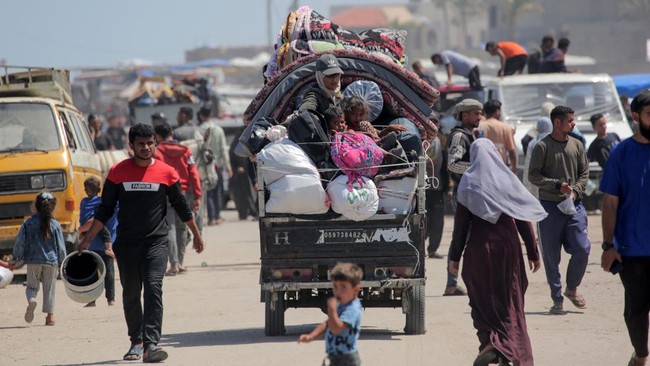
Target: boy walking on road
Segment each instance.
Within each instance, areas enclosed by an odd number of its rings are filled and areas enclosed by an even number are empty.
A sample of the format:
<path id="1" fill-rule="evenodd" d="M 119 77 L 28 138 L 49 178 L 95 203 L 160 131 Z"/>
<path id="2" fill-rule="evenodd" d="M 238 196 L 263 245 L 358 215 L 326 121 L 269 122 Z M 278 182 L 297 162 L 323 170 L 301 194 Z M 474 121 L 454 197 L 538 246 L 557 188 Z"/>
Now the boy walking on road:
<path id="1" fill-rule="evenodd" d="M 339 263 L 332 269 L 332 276 L 334 296 L 328 299 L 327 306 L 328 320 L 320 324 L 310 334 L 304 334 L 299 337 L 299 343 L 308 343 L 325 333 L 327 359 L 330 361 L 329 366 L 357 366 L 361 364 L 359 358 L 357 345 L 361 327 L 361 316 L 362 308 L 358 296 L 361 289 L 360 283 L 363 276 L 362 270 L 356 265 L 349 263 Z"/>
<path id="2" fill-rule="evenodd" d="M 106 178 L 101 204 L 98 209 L 93 223 L 88 233 L 79 246 L 79 253 L 88 248 L 89 244 L 112 215 L 119 202 L 119 207 L 117 236 L 113 248 L 117 260 L 123 292 L 123 304 L 131 345 L 130 349 L 124 356 L 124 360 L 136 360 L 143 358 L 144 362 L 161 362 L 168 357 L 167 352 L 156 345 L 160 342 L 163 315 L 162 284 L 167 262 L 167 239 L 168 227 L 165 219 L 168 201 L 194 235 L 194 249 L 199 253 L 203 251 L 203 240 L 194 220 L 191 209 L 182 193 L 178 174 L 173 167 L 153 158 L 156 148 L 153 126 L 137 124 L 129 130 L 129 144 L 134 154 L 133 158 L 124 160 L 111 168 Z M 140 300 L 144 288 L 144 305 Z"/>

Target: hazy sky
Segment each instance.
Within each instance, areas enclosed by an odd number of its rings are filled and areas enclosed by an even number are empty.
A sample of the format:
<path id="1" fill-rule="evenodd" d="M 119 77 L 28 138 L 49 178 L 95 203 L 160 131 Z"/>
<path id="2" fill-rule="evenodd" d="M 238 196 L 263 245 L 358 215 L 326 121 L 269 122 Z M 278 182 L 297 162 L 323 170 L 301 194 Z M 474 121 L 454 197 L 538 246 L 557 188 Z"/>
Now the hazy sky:
<path id="1" fill-rule="evenodd" d="M 64 0 L 60 1 L 44 0 L 11 0 L 2 2 L 1 11 L 0 32 L 3 36 L 0 55 L 10 65 L 50 66 L 67 67 L 113 66 L 123 60 L 142 59 L 164 63 L 183 63 L 185 50 L 205 45 L 263 45 L 267 43 L 267 0 Z M 317 0 L 307 1 L 301 0 L 298 5 L 307 5 L 328 17 L 330 5 L 359 4 L 403 4 L 408 0 Z M 272 13 L 274 39 L 286 17 L 293 0 L 272 0 Z"/>

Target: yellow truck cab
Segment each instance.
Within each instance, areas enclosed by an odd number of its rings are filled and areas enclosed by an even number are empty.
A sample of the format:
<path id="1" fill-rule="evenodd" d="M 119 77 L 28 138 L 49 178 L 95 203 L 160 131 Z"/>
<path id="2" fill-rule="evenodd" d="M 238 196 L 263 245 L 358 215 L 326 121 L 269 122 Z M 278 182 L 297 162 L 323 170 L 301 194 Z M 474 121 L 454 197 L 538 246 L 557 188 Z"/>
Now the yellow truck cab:
<path id="1" fill-rule="evenodd" d="M 13 66 L 2 66 L 0 77 L 0 253 L 10 253 L 22 222 L 33 213 L 33 202 L 37 194 L 44 190 L 51 191 L 58 201 L 54 216 L 62 227 L 68 251 L 78 242 L 77 231 L 79 224 L 79 203 L 85 195 L 83 183 L 87 177 L 94 176 L 101 180 L 102 174 L 98 157 L 86 123 L 81 113 L 73 106 L 70 90 L 69 71 L 60 69 Z"/>

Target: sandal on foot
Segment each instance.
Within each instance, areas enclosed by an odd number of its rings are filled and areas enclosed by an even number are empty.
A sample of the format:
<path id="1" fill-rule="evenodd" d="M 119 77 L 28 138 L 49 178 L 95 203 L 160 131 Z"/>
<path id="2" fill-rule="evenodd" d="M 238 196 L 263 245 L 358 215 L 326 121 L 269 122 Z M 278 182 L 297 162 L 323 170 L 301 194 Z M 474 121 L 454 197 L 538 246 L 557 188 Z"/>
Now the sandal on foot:
<path id="1" fill-rule="evenodd" d="M 586 309 L 587 305 L 585 300 L 582 295 L 578 294 L 572 295 L 565 291 L 564 296 L 568 298 L 576 308 L 581 309 Z"/>
<path id="2" fill-rule="evenodd" d="M 463 288 L 459 286 L 458 286 L 453 290 L 455 291 L 449 292 L 445 291 L 445 293 L 443 293 L 443 296 L 466 296 L 467 294 L 466 290 Z"/>
<path id="3" fill-rule="evenodd" d="M 140 344 L 135 344 L 130 346 L 130 348 L 127 353 L 123 356 L 123 360 L 128 361 L 134 361 L 139 360 L 142 358 L 143 350 L 143 346 Z"/>
<path id="4" fill-rule="evenodd" d="M 560 302 L 556 303 L 554 303 L 554 305 L 549 309 L 549 313 L 555 315 L 562 315 L 566 314 L 563 308 L 563 304 Z"/>
<path id="5" fill-rule="evenodd" d="M 490 350 L 478 355 L 473 364 L 473 366 L 488 366 L 492 363 L 497 362 L 499 357 L 497 352 L 496 349 L 492 349 Z"/>
<path id="6" fill-rule="evenodd" d="M 166 360 L 168 356 L 167 352 L 160 347 L 152 345 L 149 345 L 147 351 L 143 356 L 143 363 L 157 363 Z"/>
<path id="7" fill-rule="evenodd" d="M 32 322 L 34 318 L 34 312 L 37 306 L 37 301 L 33 299 L 31 300 L 30 300 L 24 316 L 24 320 L 28 323 Z"/>
<path id="8" fill-rule="evenodd" d="M 632 354 L 631 358 L 628 364 L 628 366 L 642 366 L 646 365 L 646 359 L 640 359 L 636 357 L 636 353 L 632 353 Z"/>

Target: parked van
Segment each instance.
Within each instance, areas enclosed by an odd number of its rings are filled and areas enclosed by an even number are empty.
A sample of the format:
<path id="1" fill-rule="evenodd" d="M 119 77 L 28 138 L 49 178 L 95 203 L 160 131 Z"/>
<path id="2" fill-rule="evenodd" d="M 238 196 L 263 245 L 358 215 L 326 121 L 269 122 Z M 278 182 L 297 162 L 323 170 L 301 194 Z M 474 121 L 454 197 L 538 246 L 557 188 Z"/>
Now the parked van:
<path id="1" fill-rule="evenodd" d="M 51 191 L 58 201 L 54 216 L 61 225 L 68 250 L 72 249 L 78 240 L 76 231 L 79 225 L 79 203 L 85 195 L 83 183 L 86 178 L 94 176 L 101 180 L 100 163 L 86 123 L 82 115 L 72 104 L 68 71 L 60 69 L 13 66 L 1 66 L 0 70 L 5 70 L 0 75 L 0 252 L 6 253 L 11 251 L 22 222 L 32 214 L 32 204 L 37 193 L 46 190 Z"/>
<path id="2" fill-rule="evenodd" d="M 574 109 L 576 126 L 583 134 L 589 146 L 596 136 L 590 122 L 590 116 L 597 113 L 602 113 L 607 121 L 607 132 L 618 134 L 621 139 L 629 138 L 633 133 L 626 119 L 625 114 L 612 78 L 606 74 L 592 74 L 558 73 L 552 74 L 515 75 L 502 78 L 482 78 L 486 100 L 497 99 L 502 102 L 502 113 L 501 120 L 511 125 L 515 130 L 515 142 L 518 158 L 517 162 L 520 172 L 523 171 L 524 158 L 521 141 L 526 134 L 534 131 L 537 121 L 540 116 L 542 103 L 551 102 L 556 106 L 563 105 Z"/>

